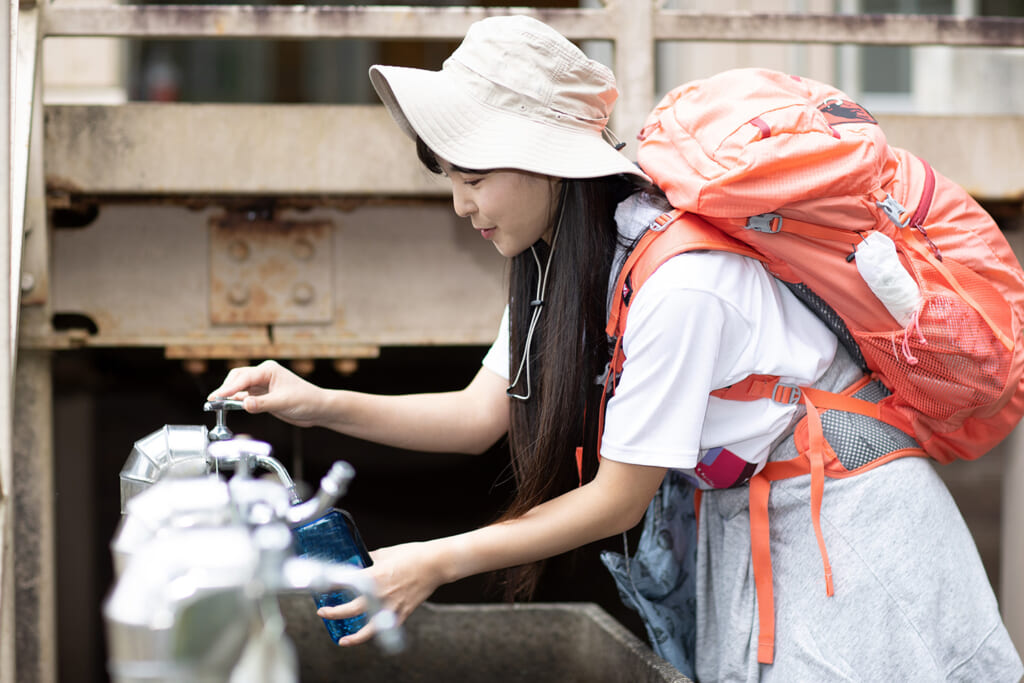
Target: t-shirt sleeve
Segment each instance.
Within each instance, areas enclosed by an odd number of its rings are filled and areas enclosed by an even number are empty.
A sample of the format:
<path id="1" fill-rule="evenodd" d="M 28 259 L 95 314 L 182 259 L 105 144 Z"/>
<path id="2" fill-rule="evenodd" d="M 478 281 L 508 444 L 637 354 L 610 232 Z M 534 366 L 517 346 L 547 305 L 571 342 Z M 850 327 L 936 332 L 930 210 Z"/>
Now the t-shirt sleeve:
<path id="1" fill-rule="evenodd" d="M 717 381 L 716 370 L 721 360 L 723 336 L 729 336 L 731 348 L 748 343 L 750 333 L 740 316 L 718 297 L 705 291 L 686 288 L 649 288 L 645 285 L 637 294 L 629 313 L 622 344 L 626 359 L 614 396 L 608 401 L 601 455 L 620 462 L 684 469 L 694 468 L 700 457 L 702 432 L 710 393 Z"/>
<path id="2" fill-rule="evenodd" d="M 499 326 L 496 338 L 482 360 L 482 365 L 507 381 L 509 377 L 509 310 L 506 304 Z"/>

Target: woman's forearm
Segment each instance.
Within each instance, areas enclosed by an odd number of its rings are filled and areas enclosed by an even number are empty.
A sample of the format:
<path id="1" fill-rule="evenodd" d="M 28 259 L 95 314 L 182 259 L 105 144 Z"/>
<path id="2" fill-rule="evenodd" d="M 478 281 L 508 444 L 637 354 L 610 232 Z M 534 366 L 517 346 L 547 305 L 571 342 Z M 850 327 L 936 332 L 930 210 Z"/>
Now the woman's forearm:
<path id="1" fill-rule="evenodd" d="M 604 460 L 595 480 L 536 507 L 520 517 L 465 533 L 433 541 L 442 581 L 447 583 L 476 574 L 538 561 L 627 530 L 639 523 L 650 500 L 660 485 L 665 473 L 663 468 L 628 465 Z"/>
<path id="2" fill-rule="evenodd" d="M 375 582 L 381 599 L 403 620 L 440 586 L 475 574 L 522 565 L 553 556 L 628 529 L 638 523 L 665 475 L 665 469 L 618 463 L 604 459 L 594 481 L 533 508 L 520 517 L 449 537 L 382 548 L 371 553 L 375 562 L 365 570 Z M 339 619 L 355 616 L 366 606 L 350 603 L 346 605 L 322 608 L 318 613 L 325 618 Z M 340 641 L 341 645 L 353 645 L 370 639 L 372 631 L 365 629 Z"/>
<path id="3" fill-rule="evenodd" d="M 322 426 L 359 438 L 395 447 L 434 452 L 481 453 L 503 436 L 508 429 L 508 409 L 504 379 L 482 368 L 475 379 L 463 390 L 443 393 L 396 395 L 380 395 L 340 390 L 324 390 L 319 422 Z"/>

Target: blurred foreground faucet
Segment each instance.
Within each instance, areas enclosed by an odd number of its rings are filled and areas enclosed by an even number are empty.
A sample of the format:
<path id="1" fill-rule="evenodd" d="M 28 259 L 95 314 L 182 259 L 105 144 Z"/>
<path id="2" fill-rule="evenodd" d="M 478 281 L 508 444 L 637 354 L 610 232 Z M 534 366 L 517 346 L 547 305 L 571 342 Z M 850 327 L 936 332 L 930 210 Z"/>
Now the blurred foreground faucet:
<path id="1" fill-rule="evenodd" d="M 344 493 L 355 471 L 346 463 L 337 461 L 322 480 L 315 495 L 303 503 L 286 469 L 272 457 L 270 445 L 245 438 L 208 439 L 204 427 L 164 428 L 137 443 L 122 473 L 122 519 L 111 545 L 116 581 L 103 606 L 109 649 L 108 670 L 114 683 L 293 683 L 298 680 L 294 649 L 286 634 L 276 595 L 287 592 L 344 590 L 365 597 L 377 644 L 386 651 L 399 651 L 404 644 L 395 615 L 382 607 L 371 580 L 353 566 L 297 557 L 292 530 L 325 514 Z M 279 482 L 250 476 L 260 468 L 276 473 Z M 233 472 L 227 481 L 218 473 Z"/>

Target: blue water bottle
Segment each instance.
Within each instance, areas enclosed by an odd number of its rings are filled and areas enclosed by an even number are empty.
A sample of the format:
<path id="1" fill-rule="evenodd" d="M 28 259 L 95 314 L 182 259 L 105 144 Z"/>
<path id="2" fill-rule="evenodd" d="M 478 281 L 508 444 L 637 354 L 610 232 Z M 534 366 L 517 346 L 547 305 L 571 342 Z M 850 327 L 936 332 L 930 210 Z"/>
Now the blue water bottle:
<path id="1" fill-rule="evenodd" d="M 351 516 L 346 511 L 334 508 L 324 516 L 294 530 L 296 552 L 300 557 L 348 564 L 362 568 L 372 566 L 372 561 Z M 341 637 L 355 633 L 367 623 L 366 615 L 362 614 L 348 619 L 334 620 L 323 618 L 324 623 L 333 642 L 337 642 Z M 313 597 L 317 608 L 347 603 L 356 597 L 351 591 L 345 589 L 326 593 L 315 593 Z"/>

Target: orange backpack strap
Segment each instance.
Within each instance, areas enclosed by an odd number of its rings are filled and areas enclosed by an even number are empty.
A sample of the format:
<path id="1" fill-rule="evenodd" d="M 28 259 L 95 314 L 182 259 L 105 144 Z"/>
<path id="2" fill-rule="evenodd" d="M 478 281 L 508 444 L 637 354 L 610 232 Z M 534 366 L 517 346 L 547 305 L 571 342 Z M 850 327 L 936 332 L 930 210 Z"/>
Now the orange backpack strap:
<path id="1" fill-rule="evenodd" d="M 820 412 L 834 409 L 880 419 L 878 405 L 852 396 L 853 390 L 863 384 L 856 383 L 839 394 L 817 389 L 784 383 L 777 376 L 755 375 L 711 394 L 731 400 L 751 400 L 767 398 L 784 403 L 801 403 L 806 407 L 807 443 L 803 446 L 796 444 L 801 455 L 789 460 L 768 462 L 749 482 L 749 504 L 751 543 L 751 555 L 758 606 L 759 631 L 758 646 L 758 662 L 768 664 L 772 663 L 774 652 L 774 608 L 772 564 L 769 537 L 768 500 L 771 482 L 809 474 L 811 489 L 811 518 L 823 565 L 826 595 L 834 595 L 833 575 L 821 525 L 820 516 L 826 472 L 825 463 L 837 457 L 824 435 Z"/>
<path id="2" fill-rule="evenodd" d="M 825 451 L 831 449 L 822 436 L 819 409 L 837 409 L 878 418 L 878 405 L 852 397 L 785 383 L 778 376 L 754 375 L 728 387 L 714 391 L 712 395 L 733 400 L 751 400 L 766 398 L 785 403 L 803 403 L 807 406 L 811 439 L 806 457 L 797 458 L 800 462 L 770 463 L 750 481 L 751 547 L 759 614 L 758 660 L 763 663 L 771 663 L 774 653 L 774 607 L 768 513 L 768 496 L 772 480 L 810 473 L 812 480 L 812 522 L 823 561 L 827 595 L 834 592 L 831 569 L 820 525 L 820 509 L 823 490 Z M 658 216 L 655 225 L 639 241 L 627 259 L 619 275 L 606 331 L 616 341 L 605 381 L 598 426 L 599 434 L 603 433 L 604 404 L 626 359 L 621 345 L 629 308 L 638 289 L 662 263 L 678 254 L 699 250 L 727 251 L 764 261 L 763 257 L 751 247 L 729 236 L 699 217 L 676 210 Z M 581 453 L 577 450 L 577 467 L 582 474 Z"/>
<path id="3" fill-rule="evenodd" d="M 811 508 L 812 523 L 822 557 L 827 596 L 834 592 L 831 568 L 820 524 L 820 510 L 824 484 L 824 463 L 830 447 L 823 437 L 819 410 L 838 409 L 879 419 L 879 409 L 876 404 L 853 397 L 783 382 L 778 376 L 752 375 L 730 386 L 712 392 L 716 397 L 746 401 L 767 398 L 784 403 L 804 403 L 808 413 L 810 441 L 805 454 L 791 461 L 768 463 L 762 471 L 750 480 L 750 504 L 751 548 L 759 615 L 758 659 L 762 663 L 771 663 L 774 655 L 774 605 L 768 512 L 768 499 L 771 481 L 811 473 Z M 699 250 L 728 251 L 764 261 L 764 257 L 751 247 L 731 237 L 699 217 L 674 209 L 658 217 L 654 226 L 644 234 L 627 259 L 618 277 L 606 332 L 615 342 L 609 369 L 606 374 L 599 418 L 599 438 L 603 431 L 604 405 L 625 360 L 621 344 L 629 308 L 638 289 L 662 263 L 678 254 Z M 577 465 L 582 473 L 581 453 L 577 451 Z"/>
<path id="4" fill-rule="evenodd" d="M 783 382 L 778 376 L 764 375 L 751 375 L 732 385 L 710 392 L 713 396 L 729 400 L 749 401 L 761 398 L 769 398 L 777 402 L 792 404 L 809 401 L 819 409 L 832 409 L 859 414 L 880 420 L 880 410 L 877 404 L 849 396 Z"/>
<path id="5" fill-rule="evenodd" d="M 673 209 L 658 216 L 634 247 L 624 263 L 616 281 L 615 297 L 610 308 L 606 332 L 615 342 L 611 359 L 605 376 L 598 418 L 598 444 L 603 433 L 604 406 L 622 368 L 625 358 L 622 348 L 622 337 L 633 295 L 659 266 L 676 255 L 692 251 L 710 250 L 731 252 L 763 261 L 763 257 L 753 248 L 731 237 L 698 216 Z M 582 483 L 582 448 L 576 448 L 577 469 Z"/>
<path id="6" fill-rule="evenodd" d="M 691 251 L 710 250 L 731 252 L 763 261 L 763 257 L 753 248 L 728 235 L 698 216 L 674 209 L 659 216 L 636 244 L 623 265 L 616 282 L 614 299 L 610 308 L 606 332 L 615 341 L 614 348 L 605 380 L 601 403 L 602 408 L 599 420 L 599 437 L 603 430 L 603 407 L 608 396 L 608 388 L 614 388 L 617 374 L 621 372 L 625 357 L 622 348 L 622 336 L 625 330 L 629 308 L 634 298 L 634 294 L 659 266 L 674 256 Z"/>
<path id="7" fill-rule="evenodd" d="M 806 453 L 790 460 L 770 462 L 749 481 L 749 506 L 751 545 L 751 560 L 753 568 L 759 622 L 758 661 L 763 664 L 772 664 L 774 654 L 774 602 L 768 501 L 772 481 L 810 474 L 811 492 L 811 519 L 823 565 L 826 595 L 830 597 L 834 595 L 833 575 L 820 522 L 820 513 L 823 496 L 826 455 L 836 456 L 824 438 L 819 411 L 806 392 L 802 401 L 806 407 L 809 431 L 809 443 Z"/>
<path id="8" fill-rule="evenodd" d="M 624 330 L 632 295 L 650 276 L 659 266 L 672 257 L 685 252 L 704 250 L 728 251 L 763 261 L 763 257 L 752 247 L 730 236 L 696 215 L 673 209 L 659 216 L 652 227 L 640 239 L 623 265 L 616 283 L 616 298 L 611 307 L 606 332 L 611 338 L 619 338 Z"/>

